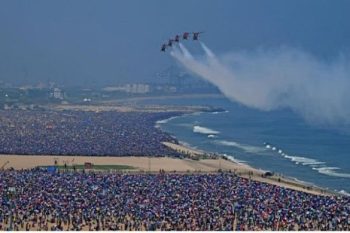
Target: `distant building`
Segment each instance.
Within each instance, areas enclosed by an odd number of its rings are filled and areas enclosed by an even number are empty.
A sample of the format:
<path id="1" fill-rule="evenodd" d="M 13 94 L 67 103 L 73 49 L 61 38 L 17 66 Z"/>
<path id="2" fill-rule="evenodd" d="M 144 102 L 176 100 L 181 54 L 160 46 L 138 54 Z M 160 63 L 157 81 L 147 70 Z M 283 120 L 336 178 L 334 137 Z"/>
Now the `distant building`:
<path id="1" fill-rule="evenodd" d="M 147 93 L 151 90 L 150 89 L 149 85 L 145 84 L 127 84 L 125 87 L 125 91 L 128 93 L 132 93 L 143 94 Z"/>
<path id="2" fill-rule="evenodd" d="M 57 88 L 54 88 L 52 93 L 51 94 L 51 95 L 53 98 L 62 100 L 64 99 L 64 95 L 61 89 Z"/>
<path id="3" fill-rule="evenodd" d="M 123 85 L 114 87 L 107 87 L 102 90 L 109 91 L 117 91 L 129 93 L 136 94 L 145 94 L 150 92 L 150 86 L 147 84 L 125 84 L 127 85 Z"/>
<path id="4" fill-rule="evenodd" d="M 167 84 L 161 84 L 156 86 L 155 85 L 154 90 L 158 92 L 170 93 L 174 93 L 178 92 L 178 88 L 176 86 L 172 86 Z"/>
<path id="5" fill-rule="evenodd" d="M 23 91 L 33 89 L 33 86 L 31 85 L 23 85 L 18 88 L 21 90 L 25 90 Z"/>

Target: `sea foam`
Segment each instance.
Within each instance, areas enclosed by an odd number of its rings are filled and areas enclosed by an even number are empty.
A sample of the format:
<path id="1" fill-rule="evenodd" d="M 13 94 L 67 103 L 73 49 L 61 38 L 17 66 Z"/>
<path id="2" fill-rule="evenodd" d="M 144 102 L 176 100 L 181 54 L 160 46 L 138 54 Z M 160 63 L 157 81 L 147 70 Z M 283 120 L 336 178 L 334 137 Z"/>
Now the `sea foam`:
<path id="1" fill-rule="evenodd" d="M 169 122 L 169 121 L 174 119 L 178 117 L 179 116 L 173 116 L 175 117 L 166 118 L 168 119 L 160 120 L 156 121 L 156 124 L 165 124 Z"/>
<path id="2" fill-rule="evenodd" d="M 350 178 L 350 173 L 349 173 L 338 172 L 336 171 L 341 169 L 338 167 L 333 167 L 327 166 L 326 162 L 320 161 L 319 160 L 303 156 L 292 156 L 282 152 L 282 149 L 280 154 L 281 156 L 293 162 L 297 165 L 309 166 L 311 169 L 316 171 L 322 174 L 330 176 L 346 178 Z M 269 147 L 273 150 L 274 147 Z"/>
<path id="3" fill-rule="evenodd" d="M 226 146 L 235 147 L 244 150 L 245 152 L 252 153 L 257 153 L 265 151 L 265 148 L 261 147 L 254 146 L 243 144 L 237 143 L 239 142 L 231 141 L 221 140 L 217 140 L 213 142 L 216 144 Z"/>
<path id="4" fill-rule="evenodd" d="M 215 135 L 220 133 L 221 132 L 212 129 L 196 125 L 196 126 L 193 127 L 193 132 L 196 133 L 210 135 Z"/>
<path id="5" fill-rule="evenodd" d="M 340 192 L 339 190 L 339 193 L 347 196 L 350 196 L 350 193 L 346 192 L 345 190 L 341 190 Z"/>
<path id="6" fill-rule="evenodd" d="M 335 171 L 341 169 L 337 167 L 320 167 L 318 168 L 314 168 L 315 171 L 316 169 L 319 173 L 331 176 L 346 178 L 350 178 L 350 174 L 349 173 L 345 173 L 337 172 Z"/>
<path id="7" fill-rule="evenodd" d="M 233 155 L 222 154 L 222 156 L 223 156 L 229 160 L 235 162 L 235 163 L 246 164 L 246 161 L 236 159 Z"/>
<path id="8" fill-rule="evenodd" d="M 299 156 L 293 156 L 285 155 L 282 157 L 289 159 L 294 162 L 299 164 L 299 163 L 303 165 L 318 165 L 325 164 L 325 162 L 319 161 L 315 159 Z"/>

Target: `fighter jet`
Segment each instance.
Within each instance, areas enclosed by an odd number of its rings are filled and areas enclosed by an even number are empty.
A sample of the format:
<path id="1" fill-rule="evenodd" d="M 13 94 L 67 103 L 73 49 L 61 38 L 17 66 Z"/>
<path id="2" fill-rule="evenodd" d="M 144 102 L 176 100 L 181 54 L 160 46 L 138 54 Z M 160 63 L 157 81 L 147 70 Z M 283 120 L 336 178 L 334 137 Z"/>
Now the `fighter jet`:
<path id="1" fill-rule="evenodd" d="M 173 43 L 175 42 L 179 43 L 181 38 L 181 35 L 177 34 L 176 34 L 174 38 L 175 39 L 169 39 L 168 42 L 164 43 L 161 47 L 161 51 L 164 52 L 165 52 L 167 47 L 172 47 Z M 193 35 L 192 39 L 195 40 L 199 40 L 199 35 L 205 32 L 195 32 L 191 33 L 187 32 L 185 32 L 182 34 L 182 39 L 184 40 L 188 40 L 189 36 L 192 35 Z"/>
<path id="2" fill-rule="evenodd" d="M 161 51 L 164 52 L 165 52 L 167 45 L 165 44 L 164 43 L 161 47 Z"/>
<path id="3" fill-rule="evenodd" d="M 199 38 L 199 34 L 204 33 L 202 32 L 193 32 L 193 40 L 198 40 Z"/>
<path id="4" fill-rule="evenodd" d="M 174 40 L 175 42 L 179 42 L 180 40 L 180 36 L 178 35 L 176 35 Z"/>
<path id="5" fill-rule="evenodd" d="M 167 46 L 168 44 L 169 48 L 170 46 L 171 48 L 174 41 L 173 39 L 169 39 L 168 42 Z"/>
<path id="6" fill-rule="evenodd" d="M 183 35 L 183 39 L 186 40 L 188 39 L 190 33 L 186 32 L 184 32 Z"/>

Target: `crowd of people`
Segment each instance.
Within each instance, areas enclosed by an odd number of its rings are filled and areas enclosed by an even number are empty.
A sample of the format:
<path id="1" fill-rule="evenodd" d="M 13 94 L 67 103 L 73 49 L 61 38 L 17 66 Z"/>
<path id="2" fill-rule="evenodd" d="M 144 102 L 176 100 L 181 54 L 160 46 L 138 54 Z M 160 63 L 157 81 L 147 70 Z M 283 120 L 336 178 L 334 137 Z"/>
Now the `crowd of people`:
<path id="1" fill-rule="evenodd" d="M 102 112 L 72 111 L 36 111 L 14 110 L 0 111 L 0 154 L 66 155 L 126 156 L 131 155 L 135 156 L 139 155 L 148 156 L 182 156 L 177 152 L 172 150 L 162 144 L 163 141 L 177 143 L 176 139 L 159 129 L 154 127 L 156 121 L 162 119 L 168 118 L 179 113 L 172 113 L 160 112 L 156 113 L 142 112 L 114 112 L 116 111 Z"/>
<path id="2" fill-rule="evenodd" d="M 152 230 L 268 230 L 350 230 L 350 198 L 342 196 L 319 196 L 293 190 L 265 183 L 258 182 L 237 176 L 233 173 L 195 174 L 181 174 L 161 172 L 157 174 L 134 174 L 79 172 L 61 172 L 55 173 L 37 168 L 30 170 L 9 170 L 0 172 L 0 230 Z"/>

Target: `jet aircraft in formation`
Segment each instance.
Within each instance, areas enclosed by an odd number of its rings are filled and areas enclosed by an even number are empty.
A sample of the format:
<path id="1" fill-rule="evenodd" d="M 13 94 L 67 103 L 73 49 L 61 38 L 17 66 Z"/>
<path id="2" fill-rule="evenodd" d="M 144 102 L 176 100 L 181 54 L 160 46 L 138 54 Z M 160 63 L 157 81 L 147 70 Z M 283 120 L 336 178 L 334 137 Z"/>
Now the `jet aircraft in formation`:
<path id="1" fill-rule="evenodd" d="M 174 39 L 169 39 L 167 43 L 162 44 L 161 49 L 162 52 L 165 52 L 167 47 L 172 47 L 173 43 L 176 42 L 178 43 L 180 40 L 181 36 L 177 34 Z M 184 32 L 182 36 L 182 40 L 188 40 L 191 34 L 192 35 L 193 35 L 192 39 L 195 40 L 199 40 L 199 35 L 204 32 L 195 32 L 191 33 L 187 32 Z"/>

